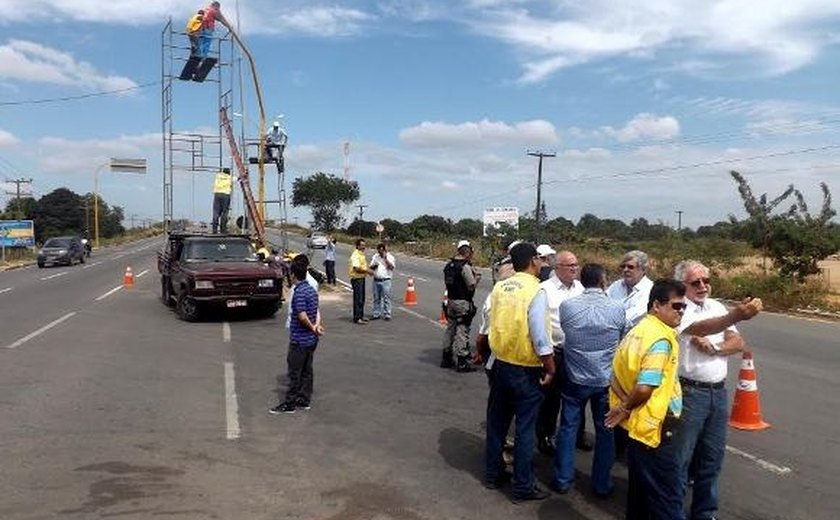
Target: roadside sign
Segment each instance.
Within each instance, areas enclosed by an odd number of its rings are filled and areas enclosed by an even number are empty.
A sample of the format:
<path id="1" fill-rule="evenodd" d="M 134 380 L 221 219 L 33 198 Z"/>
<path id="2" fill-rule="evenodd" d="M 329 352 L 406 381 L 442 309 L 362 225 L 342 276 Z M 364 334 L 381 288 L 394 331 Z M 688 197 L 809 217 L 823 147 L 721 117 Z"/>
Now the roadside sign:
<path id="1" fill-rule="evenodd" d="M 0 239 L 3 247 L 31 248 L 35 246 L 34 227 L 34 222 L 31 220 L 0 220 Z"/>
<path id="2" fill-rule="evenodd" d="M 376 232 L 380 234 L 384 232 L 385 229 L 384 226 L 380 223 L 378 221 L 375 228 Z"/>
<path id="3" fill-rule="evenodd" d="M 519 224 L 519 211 L 518 207 L 496 207 L 485 209 L 483 213 L 483 220 L 484 236 L 488 236 L 488 230 L 494 228 L 498 228 L 502 223 L 510 225 L 518 230 Z"/>

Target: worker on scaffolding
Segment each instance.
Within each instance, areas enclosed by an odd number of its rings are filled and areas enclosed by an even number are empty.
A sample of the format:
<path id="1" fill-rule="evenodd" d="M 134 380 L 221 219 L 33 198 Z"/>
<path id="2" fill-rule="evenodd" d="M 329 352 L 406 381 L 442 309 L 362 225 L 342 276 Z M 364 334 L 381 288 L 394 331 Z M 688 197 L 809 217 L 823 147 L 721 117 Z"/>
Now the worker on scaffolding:
<path id="1" fill-rule="evenodd" d="M 214 194 L 213 203 L 212 234 L 221 233 L 223 234 L 227 233 L 228 214 L 230 206 L 230 200 L 233 187 L 233 180 L 229 168 L 223 168 L 215 177 L 213 191 Z"/>
<path id="2" fill-rule="evenodd" d="M 204 10 L 201 29 L 199 35 L 199 46 L 197 56 L 204 58 L 208 56 L 215 28 L 215 21 L 217 20 L 228 29 L 232 30 L 229 23 L 221 12 L 220 7 L 220 2 L 214 1 L 207 7 Z"/>
<path id="3" fill-rule="evenodd" d="M 203 24 L 204 13 L 204 9 L 199 9 L 196 14 L 189 19 L 186 26 L 186 33 L 190 42 L 190 57 L 199 56 L 200 48 L 200 35 Z"/>
<path id="4" fill-rule="evenodd" d="M 288 139 L 286 132 L 281 128 L 279 122 L 275 121 L 273 124 L 272 129 L 266 134 L 266 143 L 265 148 L 266 152 L 266 161 L 277 163 L 281 172 L 283 169 L 283 158 L 284 152 Z"/>

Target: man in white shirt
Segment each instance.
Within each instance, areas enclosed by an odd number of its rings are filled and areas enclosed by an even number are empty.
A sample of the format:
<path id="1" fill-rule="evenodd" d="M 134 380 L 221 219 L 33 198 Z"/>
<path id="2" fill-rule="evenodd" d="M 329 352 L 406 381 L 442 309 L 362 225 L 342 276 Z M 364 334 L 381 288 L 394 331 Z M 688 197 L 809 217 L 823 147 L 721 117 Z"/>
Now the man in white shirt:
<path id="1" fill-rule="evenodd" d="M 373 312 L 372 318 L 375 320 L 383 316 L 385 321 L 390 321 L 392 316 L 391 307 L 391 289 L 393 273 L 395 268 L 395 260 L 393 255 L 388 252 L 384 243 L 380 243 L 377 247 L 377 251 L 372 258 L 369 267 L 374 270 L 374 289 Z"/>
<path id="2" fill-rule="evenodd" d="M 541 406 L 537 422 L 538 450 L 545 454 L 552 455 L 555 451 L 554 440 L 561 403 L 561 394 L 565 379 L 563 348 L 565 338 L 560 325 L 559 307 L 564 301 L 583 293 L 584 289 L 577 277 L 579 268 L 578 261 L 575 255 L 569 251 L 562 251 L 554 255 L 554 271 L 549 278 L 540 284 L 546 294 L 551 324 L 551 340 L 554 350 L 555 364 L 557 371 L 552 384 L 544 389 L 545 397 Z M 585 448 L 583 420 L 578 435 L 578 447 Z"/>
<path id="3" fill-rule="evenodd" d="M 735 323 L 754 317 L 762 308 L 760 299 L 754 299 L 739 305 L 730 311 L 722 303 L 709 297 L 711 288 L 708 268 L 698 261 L 686 260 L 676 265 L 674 277 L 685 284 L 687 309 L 677 330 L 680 334 L 679 378 L 681 383 L 683 408 L 673 441 L 681 469 L 681 486 L 684 494 L 689 479 L 694 480 L 689 520 L 714 520 L 718 507 L 717 483 L 725 452 L 728 414 L 728 398 L 725 383 L 727 375 L 727 357 L 745 351 L 745 342 L 735 327 Z"/>
<path id="4" fill-rule="evenodd" d="M 611 299 L 621 302 L 624 306 L 629 328 L 634 327 L 648 312 L 648 299 L 653 283 L 647 276 L 648 254 L 638 250 L 634 250 L 625 254 L 620 265 L 622 278 L 612 283 L 607 290 L 608 295 Z"/>

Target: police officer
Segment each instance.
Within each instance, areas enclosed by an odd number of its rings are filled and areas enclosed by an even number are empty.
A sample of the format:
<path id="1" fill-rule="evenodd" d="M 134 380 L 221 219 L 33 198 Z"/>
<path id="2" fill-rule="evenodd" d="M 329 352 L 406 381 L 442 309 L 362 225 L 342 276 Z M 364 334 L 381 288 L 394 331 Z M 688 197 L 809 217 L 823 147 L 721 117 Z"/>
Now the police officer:
<path id="1" fill-rule="evenodd" d="M 469 334 L 472 320 L 476 313 L 476 308 L 473 301 L 476 286 L 480 279 L 480 273 L 476 273 L 471 263 L 473 251 L 470 241 L 462 240 L 457 243 L 457 254 L 451 258 L 444 268 L 444 276 L 448 299 L 446 314 L 448 321 L 443 340 L 441 368 L 454 368 L 459 372 L 468 372 L 473 371 L 469 346 Z"/>

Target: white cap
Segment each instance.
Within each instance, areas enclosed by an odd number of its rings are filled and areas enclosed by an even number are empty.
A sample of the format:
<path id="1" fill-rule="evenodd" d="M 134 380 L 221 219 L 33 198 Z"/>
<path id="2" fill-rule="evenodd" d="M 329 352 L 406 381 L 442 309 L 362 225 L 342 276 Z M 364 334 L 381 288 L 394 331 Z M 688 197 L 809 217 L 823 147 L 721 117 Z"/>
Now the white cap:
<path id="1" fill-rule="evenodd" d="M 468 247 L 472 248 L 471 243 L 467 240 L 460 240 L 457 245 L 456 249 L 460 249 L 463 247 Z"/>
<path id="2" fill-rule="evenodd" d="M 279 127 L 279 122 L 277 121 L 276 120 L 273 124 L 274 127 Z"/>
<path id="3" fill-rule="evenodd" d="M 511 251 L 513 247 L 523 242 L 522 240 L 515 240 L 509 245 L 507 249 L 509 253 Z"/>
<path id="4" fill-rule="evenodd" d="M 536 249 L 537 253 L 539 257 L 545 257 L 556 254 L 556 251 L 547 244 L 540 244 Z"/>

